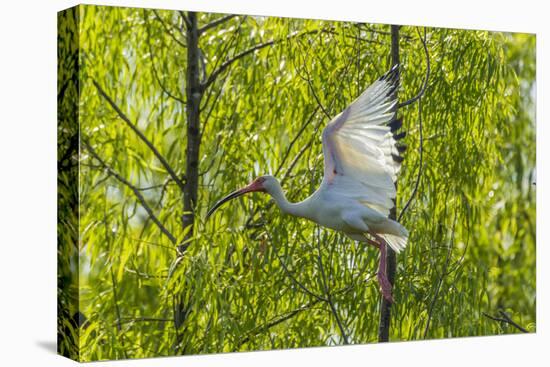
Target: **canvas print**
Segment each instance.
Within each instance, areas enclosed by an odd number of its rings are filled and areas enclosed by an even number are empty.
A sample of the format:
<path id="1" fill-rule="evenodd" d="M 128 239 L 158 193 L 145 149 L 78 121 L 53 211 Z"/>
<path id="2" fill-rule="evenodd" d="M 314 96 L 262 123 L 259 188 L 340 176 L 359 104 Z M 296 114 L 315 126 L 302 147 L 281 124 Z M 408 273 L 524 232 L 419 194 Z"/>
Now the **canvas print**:
<path id="1" fill-rule="evenodd" d="M 58 13 L 58 352 L 77 361 L 88 361 L 282 349 L 536 332 L 536 275 L 535 35 L 531 34 L 200 12 L 82 5 Z"/>

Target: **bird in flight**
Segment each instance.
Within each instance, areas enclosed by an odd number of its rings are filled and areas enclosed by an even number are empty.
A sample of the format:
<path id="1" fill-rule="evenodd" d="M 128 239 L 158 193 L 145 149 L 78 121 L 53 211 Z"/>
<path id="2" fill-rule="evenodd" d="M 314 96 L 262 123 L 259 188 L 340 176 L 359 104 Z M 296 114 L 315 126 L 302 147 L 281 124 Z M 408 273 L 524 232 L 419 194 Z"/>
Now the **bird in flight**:
<path id="1" fill-rule="evenodd" d="M 383 297 L 389 302 L 393 302 L 392 287 L 386 272 L 386 252 L 389 245 L 397 254 L 406 247 L 409 235 L 407 229 L 395 220 L 389 218 L 390 210 L 395 206 L 396 190 L 395 181 L 403 159 L 400 154 L 405 148 L 396 143 L 406 135 L 398 132 L 402 124 L 401 120 L 394 117 L 397 103 L 396 92 L 399 85 L 399 68 L 396 64 L 392 69 L 372 84 L 352 103 L 346 109 L 331 120 L 322 132 L 322 145 L 324 157 L 324 177 L 318 189 L 308 198 L 300 202 L 292 203 L 287 200 L 279 182 L 275 177 L 267 175 L 258 177 L 245 187 L 226 196 L 217 202 L 207 213 L 207 219 L 225 202 L 251 192 L 264 192 L 270 195 L 283 213 L 308 219 L 328 228 L 342 232 L 353 240 L 367 243 L 381 250 L 377 277 Z"/>

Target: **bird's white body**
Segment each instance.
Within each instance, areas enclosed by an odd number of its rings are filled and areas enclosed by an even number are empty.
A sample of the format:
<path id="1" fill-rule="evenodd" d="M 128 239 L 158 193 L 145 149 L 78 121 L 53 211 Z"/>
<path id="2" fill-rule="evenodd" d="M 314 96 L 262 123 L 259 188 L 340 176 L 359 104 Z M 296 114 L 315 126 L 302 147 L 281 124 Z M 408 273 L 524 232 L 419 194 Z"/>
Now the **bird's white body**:
<path id="1" fill-rule="evenodd" d="M 283 213 L 307 219 L 327 228 L 342 232 L 352 239 L 363 242 L 367 241 L 366 233 L 375 233 L 386 237 L 391 247 L 398 252 L 405 247 L 406 241 L 398 241 L 400 237 L 406 238 L 408 234 L 407 230 L 400 224 L 377 211 L 333 190 L 327 185 L 323 183 L 312 195 L 303 201 L 295 203 L 288 202 L 278 181 L 270 176 L 262 176 L 266 179 L 263 184 L 266 190 L 272 197 Z"/>

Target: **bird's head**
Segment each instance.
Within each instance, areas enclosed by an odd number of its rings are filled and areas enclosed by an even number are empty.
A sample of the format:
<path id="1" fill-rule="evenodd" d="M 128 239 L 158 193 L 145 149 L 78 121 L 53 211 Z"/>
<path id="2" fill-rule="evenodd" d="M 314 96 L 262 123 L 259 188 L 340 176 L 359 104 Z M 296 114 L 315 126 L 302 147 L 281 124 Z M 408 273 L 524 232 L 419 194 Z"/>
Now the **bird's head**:
<path id="1" fill-rule="evenodd" d="M 267 175 L 263 176 L 260 176 L 256 178 L 246 186 L 229 194 L 215 203 L 213 207 L 208 211 L 207 215 L 207 219 L 221 206 L 225 203 L 231 200 L 241 196 L 247 193 L 254 192 L 265 192 L 270 194 L 274 192 L 280 185 L 276 178 L 272 176 Z"/>

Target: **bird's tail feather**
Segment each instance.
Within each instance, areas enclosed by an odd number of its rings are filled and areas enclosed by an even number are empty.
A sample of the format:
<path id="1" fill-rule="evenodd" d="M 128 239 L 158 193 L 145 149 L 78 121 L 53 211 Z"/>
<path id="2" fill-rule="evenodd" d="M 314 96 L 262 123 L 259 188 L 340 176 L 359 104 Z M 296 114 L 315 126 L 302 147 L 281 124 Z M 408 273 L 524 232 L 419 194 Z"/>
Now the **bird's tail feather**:
<path id="1" fill-rule="evenodd" d="M 388 244 L 394 251 L 398 253 L 402 251 L 406 246 L 408 241 L 409 233 L 407 229 L 402 225 L 396 221 L 390 219 L 385 222 L 385 233 L 381 233 L 380 235 Z"/>
<path id="2" fill-rule="evenodd" d="M 381 235 L 387 243 L 394 251 L 398 253 L 402 251 L 406 247 L 408 240 L 408 232 L 407 235 L 403 235 L 399 236 L 391 234 L 383 234 Z"/>

